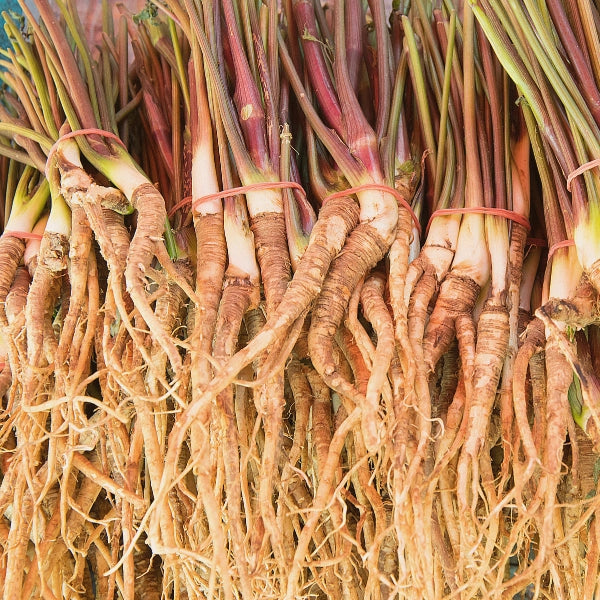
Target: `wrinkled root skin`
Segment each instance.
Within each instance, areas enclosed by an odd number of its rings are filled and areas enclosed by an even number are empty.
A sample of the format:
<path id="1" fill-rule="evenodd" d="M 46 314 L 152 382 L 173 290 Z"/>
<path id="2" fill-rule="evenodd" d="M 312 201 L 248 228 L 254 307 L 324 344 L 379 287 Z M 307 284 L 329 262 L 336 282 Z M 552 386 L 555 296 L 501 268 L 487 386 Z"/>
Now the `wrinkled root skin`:
<path id="1" fill-rule="evenodd" d="M 335 198 L 326 203 L 321 210 L 319 218 L 312 231 L 309 244 L 295 274 L 287 289 L 284 303 L 285 311 L 277 311 L 278 319 L 276 323 L 277 328 L 285 316 L 285 323 L 287 327 L 296 320 L 321 291 L 324 280 L 333 260 L 343 247 L 348 233 L 353 230 L 358 221 L 359 213 L 359 208 L 357 203 L 347 198 Z"/>
<path id="2" fill-rule="evenodd" d="M 483 312 L 478 321 L 476 355 L 473 382 L 473 400 L 469 414 L 468 436 L 465 445 L 465 451 L 475 459 L 486 436 L 481 434 L 487 429 L 508 345 L 509 333 L 509 313 L 505 306 L 488 306 Z"/>
<path id="3" fill-rule="evenodd" d="M 471 315 L 481 288 L 472 279 L 450 273 L 445 279 L 441 286 L 439 295 L 425 332 L 423 343 L 424 358 L 429 370 L 433 372 L 440 358 L 449 348 L 456 334 L 456 319 L 461 315 Z"/>
<path id="4" fill-rule="evenodd" d="M 564 322 L 571 327 L 578 329 L 582 329 L 593 323 L 600 323 L 600 299 L 596 290 L 587 276 L 584 274 L 574 293 L 572 298 L 566 299 L 551 298 L 544 306 L 545 313 L 551 318 L 556 321 Z"/>
<path id="5" fill-rule="evenodd" d="M 77 206 L 72 208 L 72 232 L 69 257 L 69 281 L 71 289 L 67 314 L 65 318 L 58 349 L 57 358 L 58 365 L 64 363 L 68 354 L 68 350 L 73 338 L 78 319 L 83 310 L 86 297 L 88 269 L 88 259 L 92 242 L 92 232 L 83 208 Z"/>
<path id="6" fill-rule="evenodd" d="M 0 315 L 0 325 L 7 326 L 7 321 L 5 307 L 5 302 L 15 275 L 16 271 L 24 253 L 25 245 L 24 241 L 19 238 L 7 235 L 3 235 L 0 239 Z"/>
<path id="7" fill-rule="evenodd" d="M 161 243 L 167 216 L 164 200 L 155 187 L 148 183 L 138 186 L 132 195 L 132 203 L 138 212 L 138 218 L 136 231 L 130 245 L 125 271 L 126 285 L 134 304 L 147 325 L 153 337 L 161 346 L 166 353 L 175 372 L 179 375 L 182 368 L 182 360 L 170 334 L 162 327 L 149 304 L 146 292 L 147 273 L 155 256 L 155 248 L 157 243 Z"/>
<path id="8" fill-rule="evenodd" d="M 569 415 L 568 391 L 572 381 L 572 372 L 566 359 L 562 354 L 557 340 L 549 337 L 546 346 L 547 396 L 546 409 L 546 439 L 543 458 L 544 474 L 539 488 L 545 492 L 545 499 L 543 523 L 541 533 L 541 544 L 540 553 L 549 552 L 554 538 L 554 529 L 553 525 L 554 509 L 557 500 L 556 496 L 561 476 L 564 443 L 566 438 Z"/>
<path id="9" fill-rule="evenodd" d="M 193 343 L 191 355 L 192 359 L 191 366 L 193 385 L 202 387 L 206 385 L 212 376 L 212 367 L 205 358 L 205 354 L 210 354 L 223 286 L 223 281 L 227 259 L 227 250 L 224 232 L 224 218 L 222 213 L 199 215 L 195 218 L 194 225 L 197 242 L 197 265 L 202 267 L 197 269 L 196 280 L 196 293 L 202 304 L 195 313 L 192 337 Z"/>
<path id="10" fill-rule="evenodd" d="M 239 455 L 239 438 L 235 412 L 233 387 L 229 386 L 218 394 L 216 404 L 221 416 L 221 426 L 224 443 L 223 452 L 227 499 L 227 509 L 230 522 L 233 553 L 240 577 L 240 588 L 245 597 L 251 597 L 251 587 L 248 566 L 245 553 L 245 530 L 242 520 L 242 496 Z M 216 330 L 214 354 L 216 360 L 223 362 L 234 353 L 237 346 L 238 337 L 244 314 L 250 305 L 256 302 L 258 290 L 249 280 L 235 279 L 226 279 Z"/>
<path id="11" fill-rule="evenodd" d="M 408 323 L 409 335 L 412 342 L 421 344 L 423 337 L 426 325 L 428 309 L 430 303 L 439 286 L 435 270 L 432 266 L 426 266 L 422 272 L 420 278 L 410 299 L 408 311 Z"/>
<path id="12" fill-rule="evenodd" d="M 31 278 L 26 267 L 20 266 L 16 271 L 13 283 L 9 292 L 6 298 L 6 316 L 10 326 L 21 317 L 26 305 Z"/>
<path id="13" fill-rule="evenodd" d="M 262 277 L 267 306 L 267 313 L 269 316 L 279 304 L 285 293 L 291 274 L 291 264 L 286 239 L 285 217 L 283 213 L 261 213 L 252 219 L 251 229 L 254 235 L 256 251 Z"/>
<path id="14" fill-rule="evenodd" d="M 424 292 L 420 291 L 423 278 L 431 279 L 433 276 L 436 287 L 445 276 L 454 256 L 454 249 L 450 247 L 432 244 L 424 246 L 419 255 L 414 261 L 410 263 L 407 275 L 406 290 L 406 301 L 410 304 L 414 303 L 414 299 Z M 432 284 L 428 283 L 425 287 L 427 288 Z"/>
<path id="15" fill-rule="evenodd" d="M 325 281 L 312 313 L 312 320 L 308 338 L 309 347 L 315 368 L 324 377 L 328 379 L 328 383 L 335 389 L 336 378 L 334 377 L 335 365 L 332 359 L 333 354 L 329 349 L 341 323 L 352 292 L 369 270 L 374 267 L 383 256 L 387 248 L 376 232 L 369 225 L 359 225 L 351 234 L 344 249 L 334 261 Z"/>
<path id="16" fill-rule="evenodd" d="M 360 224 L 350 235 L 344 249 L 334 261 L 313 310 L 311 325 L 308 336 L 309 349 L 314 367 L 328 385 L 339 393 L 362 403 L 364 399 L 337 369 L 334 358 L 335 354 L 333 346 L 335 335 L 342 321 L 352 293 L 361 280 L 384 256 L 387 246 L 376 231 L 369 224 Z M 374 437 L 373 428 L 369 427 L 364 433 L 368 449 L 372 450 L 378 443 L 378 435 Z"/>
<path id="17" fill-rule="evenodd" d="M 56 233 L 46 232 L 43 237 L 40 249 L 38 263 L 28 295 L 26 308 L 28 356 L 29 366 L 34 368 L 38 366 L 42 355 L 42 342 L 44 335 L 44 325 L 50 322 L 54 310 L 54 306 L 62 284 L 62 278 L 66 272 L 68 263 L 69 241 L 65 236 Z"/>
<path id="18" fill-rule="evenodd" d="M 368 384 L 366 394 L 365 412 L 362 419 L 363 434 L 366 439 L 377 441 L 378 437 L 377 422 L 372 415 L 378 413 L 381 391 L 387 378 L 387 374 L 394 356 L 395 346 L 394 325 L 384 300 L 386 280 L 383 273 L 376 272 L 367 278 L 361 290 L 361 302 L 363 306 L 365 316 L 371 323 L 377 335 L 377 344 L 372 371 Z"/>

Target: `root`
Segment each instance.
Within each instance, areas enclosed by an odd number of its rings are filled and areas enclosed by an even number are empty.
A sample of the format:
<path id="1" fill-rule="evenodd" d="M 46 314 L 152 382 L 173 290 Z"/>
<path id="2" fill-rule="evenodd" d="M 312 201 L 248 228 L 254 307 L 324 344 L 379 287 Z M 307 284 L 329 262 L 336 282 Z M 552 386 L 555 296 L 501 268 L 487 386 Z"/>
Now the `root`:
<path id="1" fill-rule="evenodd" d="M 544 312 L 550 318 L 556 321 L 566 323 L 571 327 L 578 329 L 582 329 L 594 323 L 600 322 L 600 299 L 596 290 L 588 277 L 584 274 L 581 279 L 574 292 L 572 298 L 566 299 L 561 299 L 551 298 L 544 306 Z"/>
<path id="2" fill-rule="evenodd" d="M 429 301 L 423 302 L 426 296 L 432 297 L 441 281 L 445 278 L 454 257 L 454 250 L 449 246 L 435 245 L 425 245 L 416 259 L 410 263 L 406 277 L 405 292 L 405 301 L 407 306 L 413 305 L 427 308 Z M 417 309 L 417 315 L 421 315 L 421 311 Z"/>
<path id="3" fill-rule="evenodd" d="M 356 403 L 364 407 L 363 398 L 350 382 L 346 381 L 337 370 L 333 358 L 334 353 L 332 347 L 333 339 L 341 323 L 352 292 L 365 275 L 384 255 L 386 248 L 384 243 L 370 226 L 361 224 L 349 236 L 345 249 L 334 261 L 312 313 L 312 320 L 308 338 L 309 349 L 314 366 L 329 387 L 341 394 L 353 398 Z M 367 431 L 363 431 L 367 447 L 371 450 L 377 447 L 380 441 L 380 434 L 376 415 L 370 415 L 371 422 Z"/>
<path id="4" fill-rule="evenodd" d="M 92 240 L 92 232 L 83 208 L 79 206 L 73 206 L 72 213 L 72 230 L 69 254 L 69 279 L 71 289 L 68 312 L 63 323 L 56 360 L 61 365 L 65 362 L 69 346 L 73 338 L 75 328 L 85 300 L 86 286 L 88 275 L 88 257 L 90 252 Z"/>
<path id="5" fill-rule="evenodd" d="M 305 372 L 298 360 L 292 359 L 289 364 L 287 370 L 288 380 L 293 394 L 295 411 L 294 432 L 291 449 L 290 447 L 288 454 L 287 466 L 294 468 L 300 459 L 305 446 L 312 400 L 312 392 Z M 285 471 L 282 477 L 282 483 L 286 485 Z"/>
<path id="6" fill-rule="evenodd" d="M 468 428 L 469 432 L 465 443 L 464 450 L 473 460 L 477 459 L 487 432 L 490 417 L 508 345 L 509 333 L 509 314 L 504 306 L 487 305 L 480 317 L 478 324 L 476 354 L 473 378 L 473 400 L 468 417 L 469 421 Z"/>
<path id="7" fill-rule="evenodd" d="M 283 600 L 295 600 L 298 593 L 298 582 L 302 566 L 309 553 L 309 546 L 323 512 L 331 499 L 336 472 L 339 464 L 339 458 L 347 436 L 360 421 L 362 409 L 357 408 L 343 421 L 332 437 L 325 464 L 321 471 L 320 479 L 315 498 L 311 507 L 311 511 L 299 535 L 289 575 L 287 589 Z"/>
<path id="8" fill-rule="evenodd" d="M 38 264 L 29 290 L 26 308 L 27 330 L 27 348 L 29 367 L 33 369 L 40 366 L 43 350 L 44 326 L 51 321 L 55 305 L 60 289 L 62 276 L 66 273 L 69 243 L 66 237 L 60 234 L 45 232 L 40 250 Z"/>
<path id="9" fill-rule="evenodd" d="M 311 234 L 310 242 L 278 308 L 268 316 L 267 323 L 245 348 L 239 351 L 222 369 L 219 375 L 220 385 L 228 385 L 238 374 L 241 370 L 255 359 L 276 340 L 287 338 L 290 329 L 297 320 L 307 309 L 320 292 L 327 273 L 333 260 L 343 247 L 348 232 L 352 230 L 358 221 L 359 209 L 357 204 L 345 198 L 335 198 L 324 205 Z"/>
<path id="10" fill-rule="evenodd" d="M 233 390 L 230 386 L 217 395 L 217 406 L 221 414 L 223 434 L 223 456 L 225 471 L 225 486 L 227 501 L 227 511 L 233 549 L 233 556 L 237 569 L 242 597 L 251 598 L 252 590 L 245 547 L 245 534 L 241 516 L 242 510 L 242 500 L 238 430 L 235 420 L 235 411 Z M 223 362 L 235 352 L 238 337 L 243 317 L 248 307 L 256 301 L 257 289 L 247 281 L 230 281 L 223 293 L 219 317 L 215 328 L 218 333 L 214 347 L 214 355 L 216 360 Z"/>
<path id="11" fill-rule="evenodd" d="M 441 286 L 439 295 L 427 326 L 423 340 L 424 359 L 429 371 L 433 372 L 441 356 L 447 352 L 456 334 L 456 320 L 459 315 L 471 315 L 481 288 L 472 279 L 451 273 L 447 275 Z"/>
<path id="12" fill-rule="evenodd" d="M 176 331 L 181 325 L 182 311 L 186 301 L 186 294 L 179 283 L 170 279 L 164 284 L 165 292 L 156 300 L 155 311 L 156 317 L 165 331 L 174 337 L 178 336 Z M 152 341 L 151 353 L 154 361 L 154 372 L 159 373 L 164 373 L 166 368 L 167 360 L 166 354 L 156 340 Z M 193 279 L 192 267 L 188 259 L 180 259 L 171 265 L 178 275 L 176 276 L 190 286 Z M 159 390 L 156 381 L 150 372 L 149 386 L 152 392 L 160 395 L 164 392 Z"/>
<path id="13" fill-rule="evenodd" d="M 597 291 L 600 291 L 600 260 L 596 260 L 587 271 L 587 276 L 589 280 L 593 286 Z"/>
<path id="14" fill-rule="evenodd" d="M 600 403 L 598 399 L 600 392 L 600 381 L 593 369 L 585 335 L 579 342 L 578 347 L 571 343 L 553 321 L 546 316 L 543 306 L 537 313 L 545 323 L 549 336 L 553 339 L 571 368 L 576 373 L 578 377 L 584 404 L 583 408 L 588 416 L 582 425 L 587 435 L 592 439 L 596 452 L 600 447 Z"/>
<path id="15" fill-rule="evenodd" d="M 376 351 L 373 361 L 373 367 L 365 395 L 365 414 L 362 421 L 363 432 L 368 440 L 377 440 L 379 433 L 373 429 L 377 422 L 371 416 L 379 411 L 379 402 L 383 386 L 387 379 L 387 374 L 395 349 L 394 325 L 383 298 L 386 283 L 383 274 L 376 273 L 367 278 L 362 288 L 361 299 L 366 317 L 372 324 L 377 336 L 377 344 Z"/>
<path id="16" fill-rule="evenodd" d="M 539 488 L 544 493 L 544 507 L 541 524 L 539 556 L 548 558 L 554 539 L 554 524 L 557 490 L 561 475 L 563 448 L 566 436 L 569 411 L 567 397 L 568 391 L 572 381 L 572 372 L 567 361 L 561 352 L 559 345 L 554 337 L 549 337 L 546 344 L 546 365 L 548 393 L 546 407 L 546 442 L 544 450 L 543 463 L 544 469 Z"/>
<path id="17" fill-rule="evenodd" d="M 25 242 L 19 238 L 8 235 L 2 235 L 0 238 L 0 263 L 3 267 L 0 270 L 0 325 L 4 326 L 8 325 L 6 314 L 5 303 L 19 264 L 23 256 L 25 248 Z"/>
<path id="18" fill-rule="evenodd" d="M 97 329 L 97 324 L 100 318 L 99 312 L 100 306 L 100 291 L 98 277 L 96 257 L 94 252 L 90 251 L 89 257 L 87 263 L 87 281 L 88 303 L 86 309 L 80 317 L 85 320 L 85 329 L 82 341 L 80 346 L 77 350 L 71 349 L 69 363 L 69 369 L 68 376 L 71 394 L 78 388 L 78 387 L 85 374 L 89 372 L 92 355 L 92 350 Z"/>
<path id="19" fill-rule="evenodd" d="M 224 231 L 224 218 L 222 213 L 201 215 L 196 218 L 194 225 L 197 242 L 197 265 L 202 267 L 197 269 L 196 278 L 196 293 L 202 301 L 195 309 L 192 332 L 189 339 L 192 345 L 191 356 L 191 372 L 192 384 L 195 388 L 206 386 L 213 374 L 212 367 L 204 357 L 211 354 L 213 341 L 221 296 L 227 259 L 227 249 Z"/>
<path id="20" fill-rule="evenodd" d="M 397 348 L 398 358 L 406 379 L 411 382 L 414 378 L 415 367 L 410 346 L 408 332 L 408 303 L 405 299 L 405 285 L 408 272 L 412 229 L 413 224 L 409 214 L 406 210 L 400 210 L 399 212 L 395 238 L 388 252 L 389 267 L 388 280 L 389 301 L 393 318 L 395 339 Z"/>
<path id="21" fill-rule="evenodd" d="M 535 319 L 529 323 L 526 330 L 524 341 L 519 349 L 514 363 L 513 380 L 513 402 L 515 419 L 526 461 L 526 466 L 524 471 L 514 463 L 520 453 L 515 452 L 513 460 L 513 472 L 515 480 L 516 496 L 519 500 L 524 487 L 532 475 L 533 469 L 539 458 L 533 434 L 530 428 L 527 404 L 528 395 L 526 387 L 529 364 L 532 357 L 544 347 L 545 343 L 544 327 L 541 320 Z"/>
<path id="22" fill-rule="evenodd" d="M 254 234 L 257 258 L 260 266 L 266 300 L 267 312 L 268 317 L 280 303 L 285 294 L 291 274 L 291 263 L 286 238 L 286 230 L 284 213 L 274 212 L 272 213 L 261 213 L 251 218 L 251 229 Z"/>
<path id="23" fill-rule="evenodd" d="M 128 292 L 155 340 L 159 343 L 167 355 L 174 370 L 177 375 L 181 374 L 182 364 L 181 356 L 170 335 L 165 331 L 156 317 L 147 299 L 146 292 L 147 274 L 155 254 L 156 243 L 161 243 L 167 217 L 164 200 L 157 190 L 149 183 L 138 186 L 132 195 L 131 202 L 138 212 L 138 220 L 134 236 L 131 241 L 125 269 L 125 278 Z"/>
<path id="24" fill-rule="evenodd" d="M 6 298 L 6 317 L 11 328 L 14 332 L 16 329 L 16 323 L 21 321 L 20 317 L 24 317 L 24 310 L 26 306 L 27 299 L 31 278 L 26 267 L 20 266 L 16 271 L 13 283 Z"/>

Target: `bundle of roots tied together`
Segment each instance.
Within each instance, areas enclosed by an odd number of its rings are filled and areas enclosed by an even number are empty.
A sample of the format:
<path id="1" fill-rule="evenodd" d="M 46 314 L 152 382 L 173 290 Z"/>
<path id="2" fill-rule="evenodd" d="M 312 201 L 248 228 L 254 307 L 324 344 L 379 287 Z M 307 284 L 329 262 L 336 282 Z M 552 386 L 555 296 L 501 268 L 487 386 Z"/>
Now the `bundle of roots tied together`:
<path id="1" fill-rule="evenodd" d="M 357 600 L 538 597 L 592 600 L 600 595 L 599 465 L 600 449 L 600 15 L 597 2 L 549 0 L 385 3 L 378 0 L 152 0 L 136 15 L 124 4 L 103 3 L 101 36 L 87 41 L 75 0 L 34 0 L 36 15 L 20 0 L 23 15 L 3 13 L 10 46 L 0 52 L 0 400 L 0 591 L 3 598 L 191 599 L 338 598 Z"/>

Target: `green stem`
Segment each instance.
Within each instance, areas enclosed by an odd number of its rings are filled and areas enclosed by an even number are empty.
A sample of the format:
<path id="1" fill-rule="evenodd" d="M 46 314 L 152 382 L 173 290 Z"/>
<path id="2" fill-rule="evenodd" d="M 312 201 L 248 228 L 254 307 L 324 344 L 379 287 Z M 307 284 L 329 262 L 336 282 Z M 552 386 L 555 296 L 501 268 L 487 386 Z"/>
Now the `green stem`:
<path id="1" fill-rule="evenodd" d="M 56 3 L 65 22 L 75 45 L 79 51 L 79 55 L 82 62 L 85 73 L 88 90 L 88 97 L 94 113 L 97 124 L 101 124 L 100 110 L 98 100 L 98 96 L 99 92 L 96 88 L 91 63 L 91 59 L 87 45 L 84 41 L 79 20 L 76 13 L 72 14 L 62 0 L 56 0 Z"/>
<path id="2" fill-rule="evenodd" d="M 189 86 L 187 78 L 186 68 L 184 64 L 181 47 L 177 33 L 175 22 L 171 19 L 169 19 L 168 24 L 176 60 L 178 77 L 181 84 L 181 88 L 183 96 L 186 114 L 189 114 L 190 110 L 190 99 Z"/>
<path id="3" fill-rule="evenodd" d="M 44 155 L 48 153 L 53 144 L 53 140 L 42 134 L 22 126 L 10 123 L 2 122 L 0 125 L 0 135 L 2 135 L 12 139 L 16 136 L 21 136 L 36 142 L 38 143 L 44 152 Z"/>
<path id="4" fill-rule="evenodd" d="M 445 166 L 445 154 L 447 134 L 449 102 L 451 89 L 452 67 L 455 43 L 456 25 L 457 20 L 455 11 L 452 11 L 450 19 L 450 26 L 448 34 L 448 45 L 445 62 L 444 77 L 441 106 L 439 135 L 437 144 L 438 154 L 436 162 L 436 167 L 434 187 L 434 206 L 438 204 L 443 181 L 443 170 Z"/>
<path id="5" fill-rule="evenodd" d="M 432 174 L 436 172 L 437 156 L 437 150 L 436 143 L 429 105 L 429 101 L 426 90 L 422 62 L 417 47 L 415 34 L 409 19 L 403 15 L 402 20 L 405 33 L 405 39 L 409 54 L 409 64 L 413 82 L 416 92 L 416 98 L 421 122 L 425 139 L 429 153 L 427 161 Z"/>
<path id="6" fill-rule="evenodd" d="M 58 128 L 54 121 L 48 91 L 42 69 L 32 50 L 31 45 L 26 42 L 7 12 L 2 12 L 2 15 L 10 32 L 23 56 L 28 70 L 33 80 L 35 88 L 37 92 L 44 117 L 44 121 L 48 129 L 49 135 L 54 138 L 58 138 Z"/>
<path id="7" fill-rule="evenodd" d="M 171 260 L 176 261 L 179 257 L 179 253 L 175 236 L 170 223 L 168 216 L 165 221 L 164 234 L 165 244 L 166 248 Z"/>

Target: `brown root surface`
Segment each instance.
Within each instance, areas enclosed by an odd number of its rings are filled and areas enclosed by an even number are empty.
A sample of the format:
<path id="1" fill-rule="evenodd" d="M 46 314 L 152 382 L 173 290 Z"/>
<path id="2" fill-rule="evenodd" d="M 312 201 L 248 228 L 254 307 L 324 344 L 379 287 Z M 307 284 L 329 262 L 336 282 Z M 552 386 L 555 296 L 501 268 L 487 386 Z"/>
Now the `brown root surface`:
<path id="1" fill-rule="evenodd" d="M 44 326 L 51 321 L 58 296 L 61 288 L 62 278 L 66 273 L 68 261 L 69 242 L 63 235 L 46 232 L 42 240 L 37 267 L 29 290 L 26 307 L 27 333 L 27 349 L 29 366 L 34 369 L 39 366 L 43 353 L 43 340 L 45 332 Z"/>
<path id="2" fill-rule="evenodd" d="M 469 422 L 468 427 L 469 431 L 464 450 L 475 460 L 478 456 L 482 442 L 487 438 L 486 433 L 508 345 L 509 331 L 509 315 L 507 309 L 502 306 L 487 306 L 478 320 L 476 354 L 473 377 L 473 398 L 468 417 Z"/>
<path id="3" fill-rule="evenodd" d="M 7 321 L 6 314 L 5 303 L 19 264 L 23 256 L 25 245 L 24 241 L 19 238 L 7 235 L 3 235 L 0 239 L 0 263 L 2 267 L 0 270 L 0 325 L 7 326 Z"/>
<path id="4" fill-rule="evenodd" d="M 192 343 L 192 378 L 195 386 L 205 386 L 212 376 L 212 368 L 205 357 L 211 353 L 222 290 L 227 258 L 227 249 L 225 239 L 223 213 L 196 216 L 194 224 L 197 242 L 197 252 L 196 294 L 202 302 L 196 309 L 194 315 L 194 326 L 190 339 Z"/>
<path id="5" fill-rule="evenodd" d="M 433 372 L 442 355 L 448 350 L 452 341 L 456 336 L 456 320 L 459 315 L 471 315 L 481 288 L 471 279 L 450 272 L 446 277 L 441 285 L 440 292 L 426 328 L 423 343 L 424 359 L 430 371 Z"/>
<path id="6" fill-rule="evenodd" d="M 128 291 L 135 306 L 143 318 L 153 337 L 161 346 L 167 355 L 175 373 L 180 374 L 182 367 L 182 359 L 171 335 L 165 331 L 155 316 L 147 298 L 146 291 L 147 279 L 155 253 L 155 244 L 161 243 L 167 216 L 164 199 L 152 184 L 139 185 L 132 195 L 131 202 L 138 212 L 137 226 L 129 248 L 125 270 L 125 278 Z"/>
<path id="7" fill-rule="evenodd" d="M 414 303 L 423 304 L 417 300 L 423 293 L 424 289 L 427 290 L 431 287 L 431 279 L 434 278 L 436 286 L 444 279 L 451 264 L 454 256 L 454 250 L 448 246 L 426 244 L 421 250 L 419 255 L 415 260 L 410 263 L 406 277 L 405 298 L 409 305 Z M 430 280 L 422 283 L 424 278 Z"/>
<path id="8" fill-rule="evenodd" d="M 186 299 L 186 294 L 178 284 L 169 278 L 163 285 L 164 291 L 157 300 L 155 306 L 155 314 L 165 331 L 175 338 L 181 337 L 181 330 L 183 323 L 183 316 Z M 150 353 L 154 361 L 154 372 L 164 374 L 166 368 L 167 356 L 157 341 L 153 339 Z M 173 263 L 173 268 L 179 277 L 190 286 L 194 276 L 192 266 L 189 259 L 179 259 Z M 152 391 L 160 395 L 156 380 L 150 374 L 149 385 Z"/>
<path id="9" fill-rule="evenodd" d="M 579 329 L 584 328 L 591 324 L 600 322 L 600 299 L 597 291 L 592 284 L 591 280 L 584 274 L 582 278 L 574 292 L 572 298 L 566 299 L 561 299 L 551 298 L 544 306 L 544 310 L 547 315 L 554 320 L 563 322 L 571 327 Z"/>
<path id="10" fill-rule="evenodd" d="M 308 246 L 279 306 L 268 316 L 267 323 L 248 345 L 237 353 L 227 364 L 221 372 L 220 376 L 230 381 L 247 365 L 278 339 L 286 338 L 294 322 L 306 312 L 311 303 L 319 294 L 331 264 L 344 245 L 348 232 L 352 230 L 358 221 L 359 211 L 358 205 L 347 198 L 335 198 L 325 204 L 313 229 Z"/>
<path id="11" fill-rule="evenodd" d="M 242 490 L 239 449 L 240 443 L 236 421 L 234 398 L 234 391 L 230 385 L 217 395 L 217 407 L 221 415 L 223 446 L 223 457 L 225 473 L 225 487 L 227 498 L 227 511 L 230 527 L 232 554 L 237 568 L 240 587 L 243 597 L 252 597 L 252 590 L 246 548 L 246 532 L 242 518 Z M 224 289 L 219 316 L 216 327 L 216 335 L 214 347 L 214 358 L 222 363 L 235 352 L 240 328 L 246 311 L 256 298 L 257 289 L 247 280 L 230 280 Z"/>
<path id="12" fill-rule="evenodd" d="M 69 346 L 71 344 L 79 316 L 83 308 L 87 288 L 88 266 L 88 259 L 92 243 L 92 231 L 89 225 L 84 209 L 79 206 L 74 206 L 72 210 L 72 232 L 69 251 L 69 279 L 71 292 L 69 296 L 69 302 L 68 311 L 64 321 L 59 342 L 57 357 L 57 361 L 60 365 L 65 362 Z"/>
<path id="13" fill-rule="evenodd" d="M 539 459 L 538 452 L 535 441 L 529 422 L 528 402 L 530 398 L 527 387 L 527 378 L 530 362 L 533 356 L 544 348 L 545 342 L 545 333 L 542 321 L 538 319 L 533 319 L 526 328 L 523 342 L 516 356 L 513 373 L 513 401 L 515 420 L 526 463 L 524 469 L 519 464 L 515 464 L 520 454 L 517 450 L 514 454 L 513 465 L 513 476 L 515 480 L 516 495 L 519 500 L 523 490 L 532 474 L 535 464 Z"/>
<path id="14" fill-rule="evenodd" d="M 589 280 L 595 289 L 600 293 L 600 260 L 596 260 L 592 265 L 587 271 L 587 276 Z"/>
<path id="15" fill-rule="evenodd" d="M 384 275 L 380 273 L 375 273 L 367 278 L 361 290 L 361 300 L 364 310 L 365 317 L 370 321 L 377 336 L 377 344 L 372 368 L 365 395 L 365 414 L 362 421 L 363 430 L 368 440 L 376 440 L 380 432 L 376 431 L 377 421 L 371 416 L 379 411 L 379 402 L 383 387 L 387 380 L 387 375 L 395 350 L 394 324 L 383 297 L 386 283 Z"/>
<path id="16" fill-rule="evenodd" d="M 8 322 L 11 326 L 17 321 L 22 314 L 25 308 L 31 280 L 29 273 L 26 267 L 20 266 L 16 271 L 12 285 L 9 292 L 6 297 L 6 315 Z"/>
<path id="17" fill-rule="evenodd" d="M 251 219 L 251 228 L 254 235 L 256 251 L 262 277 L 266 300 L 267 313 L 269 316 L 279 304 L 284 296 L 291 274 L 291 263 L 287 244 L 285 220 L 284 213 L 261 213 Z"/>
<path id="18" fill-rule="evenodd" d="M 572 371 L 555 338 L 549 337 L 546 346 L 547 400 L 546 405 L 546 425 L 545 429 L 546 437 L 543 455 L 543 473 L 539 487 L 544 496 L 544 509 L 540 525 L 540 547 L 539 554 L 543 557 L 548 556 L 555 538 L 554 521 L 558 487 L 561 479 L 561 475 L 564 444 L 567 432 L 567 424 L 570 417 L 567 396 L 569 388 L 572 382 Z"/>
<path id="19" fill-rule="evenodd" d="M 351 383 L 346 380 L 338 370 L 334 361 L 333 340 L 342 321 L 352 292 L 369 270 L 375 266 L 384 255 L 386 246 L 375 231 L 368 224 L 360 224 L 351 234 L 342 253 L 335 259 L 312 312 L 312 319 L 308 337 L 308 343 L 312 361 L 315 368 L 331 388 L 361 404 L 363 399 Z M 379 444 L 380 438 L 376 425 L 363 432 L 367 446 L 371 450 Z M 372 414 L 369 418 L 377 420 L 377 416 Z"/>

